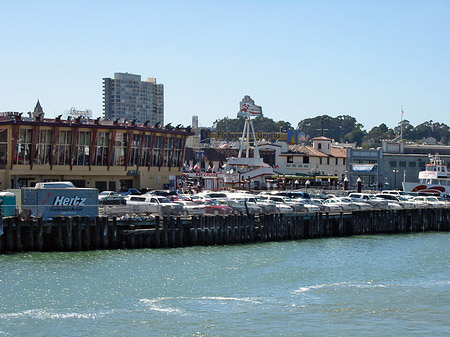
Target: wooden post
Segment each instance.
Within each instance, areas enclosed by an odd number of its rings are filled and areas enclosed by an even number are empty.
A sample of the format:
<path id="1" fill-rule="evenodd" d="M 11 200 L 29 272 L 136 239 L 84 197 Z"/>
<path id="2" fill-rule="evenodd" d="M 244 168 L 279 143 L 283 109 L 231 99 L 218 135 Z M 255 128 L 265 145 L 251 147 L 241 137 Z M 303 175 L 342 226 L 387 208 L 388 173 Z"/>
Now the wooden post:
<path id="1" fill-rule="evenodd" d="M 57 237 L 56 248 L 58 251 L 63 251 L 64 246 L 63 244 L 63 240 L 62 225 L 64 221 L 64 217 L 56 217 L 58 218 L 54 218 L 52 222 L 53 222 L 54 226 L 52 227 L 56 226 L 57 233 Z"/>
<path id="2" fill-rule="evenodd" d="M 101 248 L 101 226 L 102 220 L 100 217 L 96 216 L 94 219 L 94 234 L 93 245 L 93 249 L 97 249 L 96 250 Z"/>
<path id="3" fill-rule="evenodd" d="M 199 217 L 197 216 L 193 216 L 192 219 L 192 243 L 194 246 L 198 244 L 198 229 Z"/>
<path id="4" fill-rule="evenodd" d="M 28 226 L 28 234 L 27 241 L 28 239 L 27 246 L 28 250 L 30 251 L 34 251 L 36 250 L 35 243 L 35 233 L 36 221 L 33 219 L 29 219 L 27 220 Z"/>
<path id="5" fill-rule="evenodd" d="M 163 248 L 168 248 L 169 243 L 168 232 L 169 228 L 168 224 L 168 220 L 167 216 L 164 216 L 163 219 Z"/>
<path id="6" fill-rule="evenodd" d="M 176 247 L 177 245 L 176 238 L 175 223 L 175 219 L 172 215 L 171 217 L 169 217 L 170 224 L 171 238 L 170 246 L 172 247 Z"/>
<path id="7" fill-rule="evenodd" d="M 43 235 L 43 222 L 41 217 L 38 218 L 37 227 L 37 231 L 36 235 L 37 247 L 38 251 L 43 251 L 44 246 Z"/>
<path id="8" fill-rule="evenodd" d="M 90 248 L 91 239 L 90 234 L 89 217 L 82 217 L 82 226 L 84 230 L 84 248 L 85 250 L 89 250 Z"/>
<path id="9" fill-rule="evenodd" d="M 66 246 L 68 251 L 72 251 L 73 247 L 73 242 L 72 238 L 73 232 L 73 219 L 72 217 L 68 217 L 66 224 Z"/>
<path id="10" fill-rule="evenodd" d="M 14 243 L 15 237 L 14 232 L 13 219 L 11 218 L 6 218 L 4 222 L 4 235 L 6 238 L 6 251 L 9 252 L 13 252 L 15 248 L 15 241 Z"/>

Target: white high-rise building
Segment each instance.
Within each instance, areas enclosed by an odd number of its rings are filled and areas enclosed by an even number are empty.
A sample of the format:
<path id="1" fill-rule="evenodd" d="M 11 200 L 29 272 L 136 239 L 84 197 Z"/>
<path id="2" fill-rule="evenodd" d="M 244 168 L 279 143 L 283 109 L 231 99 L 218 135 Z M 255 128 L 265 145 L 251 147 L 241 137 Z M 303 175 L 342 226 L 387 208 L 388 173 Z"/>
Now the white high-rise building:
<path id="1" fill-rule="evenodd" d="M 114 73 L 114 79 L 108 78 L 103 78 L 103 91 L 104 115 L 106 119 L 115 120 L 120 119 L 135 120 L 139 123 L 149 122 L 150 126 L 159 123 L 164 126 L 164 85 L 156 83 L 156 78 L 148 78 L 147 81 L 141 81 L 141 76 L 127 73 Z"/>

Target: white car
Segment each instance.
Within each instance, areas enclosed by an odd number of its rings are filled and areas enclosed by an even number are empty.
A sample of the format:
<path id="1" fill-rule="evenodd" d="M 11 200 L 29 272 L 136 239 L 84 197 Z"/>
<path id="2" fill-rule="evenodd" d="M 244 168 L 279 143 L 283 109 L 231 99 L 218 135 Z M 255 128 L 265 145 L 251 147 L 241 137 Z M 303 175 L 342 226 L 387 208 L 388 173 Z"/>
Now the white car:
<path id="1" fill-rule="evenodd" d="M 371 205 L 375 208 L 382 208 L 387 206 L 388 205 L 388 201 L 382 198 L 380 198 L 372 194 L 366 193 L 351 193 L 347 196 L 350 198 L 354 201 L 357 202 L 362 202 L 367 203 Z"/>
<path id="2" fill-rule="evenodd" d="M 204 215 L 205 213 L 205 205 L 203 204 L 195 203 L 191 201 L 185 200 L 175 200 L 174 203 L 179 204 L 183 206 L 183 213 L 185 217 L 189 216 L 198 215 Z"/>
<path id="3" fill-rule="evenodd" d="M 293 199 L 287 197 L 275 195 L 271 195 L 263 194 L 265 195 L 261 195 L 261 199 L 265 200 L 274 201 L 277 205 L 278 208 L 278 204 L 283 204 L 292 208 L 293 212 L 303 212 L 307 211 L 306 207 L 302 204 L 297 202 Z"/>
<path id="4" fill-rule="evenodd" d="M 114 191 L 103 191 L 98 194 L 98 196 L 99 200 L 105 198 L 110 197 L 114 197 L 121 196 L 120 194 Z"/>
<path id="5" fill-rule="evenodd" d="M 427 201 L 427 197 L 423 196 L 419 196 L 415 197 L 410 201 L 414 202 L 415 206 L 419 208 L 429 208 L 433 207 L 432 204 Z"/>
<path id="6" fill-rule="evenodd" d="M 327 200 L 321 199 L 312 198 L 310 201 L 312 204 L 319 206 L 322 211 L 329 212 L 341 212 L 343 208 L 338 205 L 331 203 L 327 203 Z"/>
<path id="7" fill-rule="evenodd" d="M 414 208 L 415 206 L 414 202 L 409 201 L 409 200 L 401 195 L 390 194 L 386 194 L 382 193 L 381 194 L 377 194 L 377 197 L 385 199 L 389 204 L 397 203 L 401 206 L 406 209 Z"/>
<path id="8" fill-rule="evenodd" d="M 427 203 L 428 203 L 433 207 L 438 208 L 442 208 L 446 207 L 446 203 L 442 201 L 440 201 L 437 197 L 433 196 L 427 196 L 426 199 Z"/>
<path id="9" fill-rule="evenodd" d="M 359 210 L 360 208 L 357 204 L 350 199 L 348 198 L 342 198 L 336 197 L 334 198 L 330 198 L 326 200 L 327 204 L 333 204 L 341 207 L 342 211 L 348 211 Z"/>
<path id="10" fill-rule="evenodd" d="M 98 196 L 99 204 L 104 205 L 122 205 L 126 204 L 126 201 L 124 197 L 118 193 L 114 191 L 102 191 L 104 192 L 100 192 Z"/>
<path id="11" fill-rule="evenodd" d="M 184 210 L 182 205 L 174 203 L 164 197 L 145 194 L 146 195 L 129 195 L 125 197 L 127 206 L 131 207 L 131 210 L 135 212 L 151 213 L 161 215 L 159 216 L 178 215 L 183 215 Z"/>
<path id="12" fill-rule="evenodd" d="M 303 205 L 306 208 L 307 212 L 318 212 L 322 210 L 322 208 L 318 205 L 315 203 L 310 200 L 312 199 L 306 199 L 294 198 L 296 199 L 292 199 L 296 202 Z"/>
<path id="13" fill-rule="evenodd" d="M 357 201 L 353 201 L 351 198 L 343 197 L 342 197 L 338 199 L 340 199 L 345 202 L 356 205 L 357 206 L 359 210 L 372 210 L 373 208 L 373 206 L 368 203 L 364 202 Z"/>

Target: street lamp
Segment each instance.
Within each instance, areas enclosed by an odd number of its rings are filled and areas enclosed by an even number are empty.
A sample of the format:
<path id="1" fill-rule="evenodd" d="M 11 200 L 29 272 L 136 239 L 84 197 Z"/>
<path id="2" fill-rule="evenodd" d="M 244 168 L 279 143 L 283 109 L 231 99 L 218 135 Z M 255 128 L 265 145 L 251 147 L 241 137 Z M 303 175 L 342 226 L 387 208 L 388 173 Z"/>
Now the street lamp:
<path id="1" fill-rule="evenodd" d="M 398 188 L 397 187 L 396 185 L 397 177 L 396 179 L 397 175 L 397 173 L 400 171 L 397 169 L 393 169 L 394 177 L 394 189 Z"/>

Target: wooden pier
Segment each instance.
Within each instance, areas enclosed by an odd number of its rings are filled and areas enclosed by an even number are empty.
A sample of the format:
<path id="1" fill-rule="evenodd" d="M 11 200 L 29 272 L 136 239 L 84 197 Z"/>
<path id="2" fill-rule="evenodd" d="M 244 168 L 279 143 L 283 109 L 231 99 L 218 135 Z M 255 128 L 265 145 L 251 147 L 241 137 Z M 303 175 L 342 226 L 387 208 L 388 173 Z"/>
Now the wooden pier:
<path id="1" fill-rule="evenodd" d="M 151 221 L 120 221 L 116 218 L 98 217 L 94 218 L 80 217 L 61 217 L 46 221 L 39 218 L 24 220 L 18 217 L 3 218 L 3 233 L 0 237 L 0 253 L 35 251 L 76 251 L 110 249 L 163 248 L 175 247 L 240 244 L 242 243 L 307 239 L 359 235 L 437 231 L 450 231 L 450 208 L 429 208 L 424 209 L 354 211 L 350 213 L 302 213 L 289 215 L 275 214 L 218 216 L 203 216 L 190 218 L 170 217 L 156 218 Z"/>

